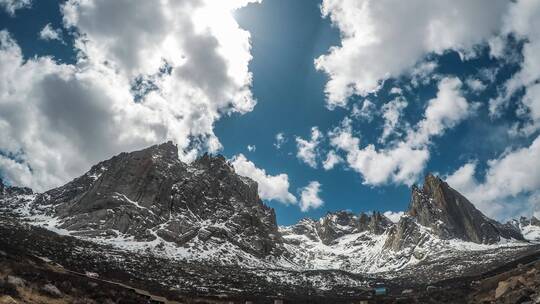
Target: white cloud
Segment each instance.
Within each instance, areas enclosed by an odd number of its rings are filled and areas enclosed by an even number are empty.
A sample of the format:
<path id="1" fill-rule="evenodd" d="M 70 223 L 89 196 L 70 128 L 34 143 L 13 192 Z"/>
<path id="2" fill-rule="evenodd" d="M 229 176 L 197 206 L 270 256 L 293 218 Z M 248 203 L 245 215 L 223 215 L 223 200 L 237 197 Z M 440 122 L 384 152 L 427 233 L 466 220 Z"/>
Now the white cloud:
<path id="1" fill-rule="evenodd" d="M 472 114 L 477 107 L 468 103 L 462 95 L 461 90 L 462 82 L 456 78 L 444 78 L 439 82 L 437 96 L 429 101 L 422 120 L 418 122 L 414 129 L 409 129 L 405 138 L 400 141 L 394 141 L 388 146 L 377 150 L 373 144 L 368 144 L 364 148 L 360 148 L 360 139 L 354 136 L 350 122 L 346 119 L 342 126 L 331 132 L 330 137 L 331 145 L 346 152 L 346 160 L 349 167 L 361 174 L 364 184 L 375 185 L 385 184 L 391 182 L 410 185 L 417 180 L 430 156 L 429 147 L 432 137 L 442 135 L 446 129 L 454 127 L 458 123 Z"/>
<path id="2" fill-rule="evenodd" d="M 400 88 L 398 87 L 394 87 L 390 90 L 390 94 L 394 94 L 401 95 L 403 92 L 404 91 Z"/>
<path id="3" fill-rule="evenodd" d="M 473 92 L 478 93 L 479 93 L 485 90 L 487 86 L 480 80 L 479 79 L 471 78 L 467 78 L 465 82 L 466 84 Z"/>
<path id="4" fill-rule="evenodd" d="M 281 149 L 282 146 L 285 142 L 286 144 L 287 139 L 285 137 L 284 133 L 280 132 L 281 133 L 277 133 L 275 137 L 275 141 L 274 144 L 273 144 L 276 149 Z"/>
<path id="5" fill-rule="evenodd" d="M 505 42 L 503 38 L 499 36 L 494 36 L 488 40 L 488 43 L 491 57 L 494 58 L 500 59 L 504 55 L 505 47 Z"/>
<path id="6" fill-rule="evenodd" d="M 297 152 L 297 157 L 305 163 L 309 165 L 310 167 L 315 168 L 317 167 L 318 147 L 322 137 L 321 133 L 317 127 L 311 127 L 311 140 L 306 140 L 296 136 L 296 142 L 298 151 Z"/>
<path id="7" fill-rule="evenodd" d="M 540 129 L 540 82 L 535 84 L 527 87 L 526 92 L 521 101 L 523 107 L 522 109 L 525 116 L 529 118 L 529 122 L 523 127 L 522 132 L 527 135 L 533 134 L 535 132 Z"/>
<path id="8" fill-rule="evenodd" d="M 437 79 L 439 76 L 434 73 L 438 66 L 437 62 L 433 61 L 423 61 L 414 66 L 410 71 L 411 80 L 410 81 L 413 87 L 417 87 L 421 85 L 427 85 L 433 79 Z"/>
<path id="9" fill-rule="evenodd" d="M 384 184 L 390 182 L 411 184 L 414 183 L 429 157 L 429 153 L 425 147 L 416 148 L 409 146 L 405 142 L 401 142 L 387 149 L 378 150 L 371 144 L 360 149 L 360 140 L 352 135 L 352 130 L 349 128 L 343 128 L 336 131 L 331 138 L 331 145 L 346 152 L 346 160 L 349 167 L 361 174 L 364 184 L 375 185 Z"/>
<path id="10" fill-rule="evenodd" d="M 305 187 L 301 188 L 301 194 L 300 205 L 301 211 L 305 212 L 311 209 L 316 209 L 323 205 L 324 201 L 318 196 L 321 191 L 321 184 L 316 181 L 312 181 Z"/>
<path id="11" fill-rule="evenodd" d="M 250 152 L 254 152 L 256 150 L 256 146 L 254 145 L 247 145 L 247 150 Z"/>
<path id="12" fill-rule="evenodd" d="M 340 163 L 344 161 L 343 160 L 334 150 L 330 150 L 327 155 L 326 159 L 323 162 L 323 168 L 326 170 L 330 170 Z"/>
<path id="13" fill-rule="evenodd" d="M 395 223 L 399 222 L 399 221 L 404 214 L 404 212 L 403 211 L 397 212 L 389 211 L 387 211 L 383 213 L 383 215 L 390 219 L 393 223 Z"/>
<path id="14" fill-rule="evenodd" d="M 397 126 L 403 110 L 407 107 L 408 103 L 403 97 L 398 97 L 383 105 L 381 109 L 384 122 L 383 132 L 379 140 L 381 142 L 385 142 L 388 137 L 395 132 Z"/>
<path id="15" fill-rule="evenodd" d="M 462 83 L 458 78 L 444 78 L 439 82 L 437 95 L 436 98 L 429 100 L 428 105 L 425 111 L 424 118 L 418 125 L 418 130 L 414 132 L 409 132 L 409 141 L 416 145 L 423 145 L 429 142 L 430 137 L 440 135 L 447 129 L 454 127 L 458 123 L 472 114 L 480 104 L 470 104 L 463 96 L 461 91 Z"/>
<path id="16" fill-rule="evenodd" d="M 481 210 L 488 215 L 497 218 L 505 218 L 517 215 L 518 213 L 529 215 L 535 212 L 540 214 L 540 202 L 537 198 L 540 193 L 540 154 L 540 135 L 529 146 L 503 153 L 500 157 L 488 161 L 486 170 L 481 181 L 476 178 L 477 170 L 477 161 L 467 163 L 445 178 L 449 185 L 461 192 L 468 198 Z"/>
<path id="17" fill-rule="evenodd" d="M 46 41 L 52 40 L 63 41 L 62 37 L 62 33 L 61 29 L 54 29 L 50 23 L 47 23 L 40 32 L 39 34 L 39 38 Z"/>
<path id="18" fill-rule="evenodd" d="M 295 196 L 289 192 L 289 182 L 287 174 L 279 174 L 274 176 L 266 174 L 265 170 L 256 167 L 254 163 L 246 159 L 246 157 L 242 154 L 238 154 L 232 160 L 232 164 L 237 174 L 251 178 L 258 183 L 258 188 L 259 196 L 264 200 L 275 200 L 286 204 L 298 202 Z"/>
<path id="19" fill-rule="evenodd" d="M 354 103 L 352 108 L 351 115 L 352 117 L 362 119 L 366 121 L 371 122 L 373 119 L 376 111 L 376 107 L 374 103 L 367 99 L 365 99 L 362 104 L 361 108 L 358 107 L 358 104 Z"/>
<path id="20" fill-rule="evenodd" d="M 501 27 L 502 17 L 510 2 L 505 0 L 482 0 L 478 1 L 460 0 L 444 0 L 440 1 L 420 0 L 407 1 L 387 0 L 370 1 L 366 0 L 324 0 L 321 6 L 322 16 L 329 17 L 334 25 L 341 31 L 341 45 L 331 47 L 328 53 L 315 60 L 316 68 L 326 73 L 330 77 L 325 89 L 329 108 L 346 105 L 348 96 L 357 95 L 364 95 L 378 90 L 382 82 L 386 79 L 399 76 L 409 72 L 430 53 L 442 54 L 445 50 L 456 50 L 465 58 L 473 56 L 475 45 L 484 42 Z"/>
<path id="21" fill-rule="evenodd" d="M 504 85 L 500 96 L 491 100 L 489 108 L 491 117 L 499 117 L 501 113 L 507 106 L 512 96 L 521 89 L 525 89 L 525 95 L 520 101 L 519 113 L 528 120 L 518 132 L 526 135 L 530 135 L 540 129 L 540 85 L 537 80 L 540 79 L 540 59 L 538 55 L 540 52 L 540 2 L 533 0 L 519 0 L 511 3 L 510 9 L 504 19 L 504 24 L 502 32 L 503 35 L 514 35 L 515 37 L 524 41 L 522 52 L 523 59 L 520 63 L 521 65 L 520 70 L 511 77 Z M 497 53 L 504 46 L 495 45 L 492 50 Z M 501 45 L 503 42 L 502 38 L 499 37 Z"/>
<path id="22" fill-rule="evenodd" d="M 32 3 L 32 0 L 0 0 L 0 7 L 2 7 L 9 15 L 13 16 L 15 15 L 15 11 L 19 9 L 30 7 Z"/>
<path id="23" fill-rule="evenodd" d="M 15 184 L 29 186 L 39 191 L 59 185 L 85 172 L 93 164 L 120 152 L 136 149 L 171 139 L 178 145 L 181 159 L 191 161 L 200 150 L 216 151 L 222 147 L 213 131 L 213 124 L 223 115 L 233 112 L 246 113 L 256 105 L 250 91 L 251 77 L 248 67 L 251 58 L 249 33 L 239 28 L 232 14 L 236 8 L 251 1 L 232 1 L 222 2 L 189 0 L 180 2 L 151 0 L 134 3 L 126 0 L 113 1 L 97 0 L 69 0 L 62 8 L 65 25 L 79 33 L 74 45 L 78 54 L 76 64 L 60 64 L 47 57 L 23 58 L 19 47 L 6 31 L 0 31 L 0 145 L 3 155 L 18 155 L 18 165 L 5 165 L 9 160 L 4 159 L 0 171 Z M 156 89 L 140 93 L 140 100 L 133 99 L 137 81 L 150 82 Z"/>

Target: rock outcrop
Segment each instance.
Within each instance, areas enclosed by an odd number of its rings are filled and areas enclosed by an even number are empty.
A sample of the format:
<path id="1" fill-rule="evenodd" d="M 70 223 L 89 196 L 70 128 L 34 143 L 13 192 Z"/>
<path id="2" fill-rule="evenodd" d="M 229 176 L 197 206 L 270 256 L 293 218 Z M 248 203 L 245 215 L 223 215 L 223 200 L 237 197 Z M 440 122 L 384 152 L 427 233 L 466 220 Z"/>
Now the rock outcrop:
<path id="1" fill-rule="evenodd" d="M 429 173 L 426 177 L 422 190 L 414 186 L 412 193 L 412 198 L 408 213 L 417 220 L 419 224 L 430 228 L 438 235 L 443 238 L 456 238 L 477 243 L 490 244 L 498 242 L 501 238 L 522 240 L 523 238 L 518 230 L 510 225 L 504 225 L 487 217 L 462 195 L 439 178 Z"/>
<path id="2" fill-rule="evenodd" d="M 522 226 L 533 226 L 540 227 L 540 220 L 534 216 L 532 216 L 529 218 L 521 216 L 519 220 L 519 225 Z"/>
<path id="3" fill-rule="evenodd" d="M 45 206 L 51 214 L 60 218 L 61 228 L 73 231 L 78 235 L 112 237 L 119 235 L 132 236 L 139 241 L 152 241 L 158 237 L 181 246 L 189 241 L 205 242 L 211 238 L 229 242 L 238 246 L 247 252 L 262 257 L 271 253 L 276 254 L 280 251 L 281 241 L 276 223 L 274 211 L 262 203 L 257 193 L 257 185 L 254 181 L 237 175 L 231 165 L 221 156 L 204 155 L 189 165 L 179 161 L 177 147 L 170 142 L 127 154 L 122 153 L 92 167 L 89 172 L 65 185 L 39 195 L 35 203 L 43 210 Z"/>
<path id="4" fill-rule="evenodd" d="M 319 241 L 326 245 L 331 245 L 337 239 L 346 235 L 363 232 L 369 232 L 378 235 L 382 234 L 393 223 L 385 216 L 377 211 L 371 214 L 361 213 L 358 215 L 348 211 L 338 211 L 336 212 L 330 212 L 318 220 L 308 219 L 303 219 L 298 223 L 283 230 L 284 233 L 291 233 L 305 236 L 313 241 Z"/>
<path id="5" fill-rule="evenodd" d="M 9 186 L 5 185 L 3 180 L 0 177 L 0 199 L 2 199 L 18 195 L 29 195 L 33 193 L 31 189 L 30 188 Z"/>
<path id="6" fill-rule="evenodd" d="M 530 218 L 522 216 L 518 219 L 513 219 L 506 224 L 509 225 L 520 231 L 526 240 L 536 242 L 540 241 L 540 220 L 534 216 L 531 216 Z"/>
<path id="7" fill-rule="evenodd" d="M 443 239 L 457 239 L 482 244 L 492 244 L 504 239 L 524 240 L 521 232 L 512 225 L 500 223 L 487 217 L 462 195 L 439 178 L 429 173 L 425 179 L 423 187 L 413 186 L 411 202 L 406 216 L 401 219 L 397 226 L 393 226 L 386 246 L 397 250 L 411 244 L 416 244 L 422 241 L 421 226 L 429 228 L 431 232 Z"/>

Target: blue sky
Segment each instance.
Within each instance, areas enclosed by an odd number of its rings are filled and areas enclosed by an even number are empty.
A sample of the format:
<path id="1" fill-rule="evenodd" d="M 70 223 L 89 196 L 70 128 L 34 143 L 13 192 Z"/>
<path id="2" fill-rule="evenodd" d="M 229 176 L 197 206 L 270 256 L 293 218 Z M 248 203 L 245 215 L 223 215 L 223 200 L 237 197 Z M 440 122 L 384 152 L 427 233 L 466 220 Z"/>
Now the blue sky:
<path id="1" fill-rule="evenodd" d="M 389 0 L 363 6 L 364 1 L 296 1 L 288 0 L 232 1 L 228 4 L 191 0 L 185 5 L 167 7 L 134 5 L 122 10 L 123 1 L 113 4 L 98 0 L 81 3 L 73 0 L 59 3 L 55 1 L 2 1 L 0 64 L 14 75 L 0 74 L 0 87 L 6 94 L 0 98 L 0 127 L 7 136 L 0 144 L 0 173 L 8 182 L 45 190 L 85 172 L 89 165 L 122 151 L 132 150 L 170 139 L 178 144 L 186 161 L 205 151 L 224 154 L 241 174 L 255 178 L 263 189 L 260 196 L 276 211 L 279 224 L 291 224 L 304 217 L 318 217 L 335 210 L 400 212 L 407 209 L 411 183 L 421 183 L 426 172 L 435 172 L 463 193 L 486 214 L 500 219 L 540 213 L 539 151 L 540 107 L 535 51 L 540 43 L 535 22 L 540 7 L 529 1 L 496 1 L 486 10 L 482 4 L 463 1 L 434 3 L 418 1 L 421 7 L 402 7 Z M 323 168 L 329 152 L 342 160 L 331 168 Z M 144 83 L 140 99 L 134 100 L 134 82 Z M 279 132 L 286 139 L 278 149 L 275 144 Z M 310 138 L 315 127 L 316 141 Z"/>

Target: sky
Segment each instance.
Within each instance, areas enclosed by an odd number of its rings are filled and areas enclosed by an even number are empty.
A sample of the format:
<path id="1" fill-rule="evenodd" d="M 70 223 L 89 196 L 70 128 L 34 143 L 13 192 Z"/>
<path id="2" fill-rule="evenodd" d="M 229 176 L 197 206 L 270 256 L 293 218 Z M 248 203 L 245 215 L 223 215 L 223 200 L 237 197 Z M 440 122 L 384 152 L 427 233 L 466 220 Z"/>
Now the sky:
<path id="1" fill-rule="evenodd" d="M 58 1 L 0 0 L 0 176 L 8 183 L 44 191 L 60 185 L 86 172 L 93 164 L 124 151 L 132 151 L 172 139 L 179 147 L 179 157 L 188 163 L 204 152 L 224 154 L 238 173 L 258 181 L 261 199 L 276 210 L 278 224 L 289 225 L 304 217 L 317 218 L 337 209 L 358 212 L 382 211 L 395 218 L 408 208 L 412 184 L 421 184 L 426 173 L 434 172 L 471 200 L 486 215 L 501 220 L 519 216 L 540 216 L 540 61 L 540 2 L 533 0 L 461 0 L 457 1 L 337 0 L 304 1 L 282 0 L 235 0 L 133 1 L 79 0 Z"/>

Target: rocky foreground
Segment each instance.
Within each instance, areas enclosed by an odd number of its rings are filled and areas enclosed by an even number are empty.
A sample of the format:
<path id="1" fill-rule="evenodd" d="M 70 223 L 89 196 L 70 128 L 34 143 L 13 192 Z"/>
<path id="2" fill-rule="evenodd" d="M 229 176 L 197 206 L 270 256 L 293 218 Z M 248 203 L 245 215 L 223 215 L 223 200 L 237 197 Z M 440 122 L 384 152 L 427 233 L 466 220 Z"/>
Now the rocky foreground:
<path id="1" fill-rule="evenodd" d="M 123 153 L 92 167 L 87 173 L 63 186 L 43 193 L 33 193 L 31 189 L 6 186 L 0 181 L 0 251 L 3 300 L 15 303 L 115 303 L 147 303 L 151 297 L 158 302 L 175 301 L 182 303 L 223 303 L 227 301 L 265 303 L 281 300 L 292 303 L 351 303 L 362 299 L 390 303 L 480 303 L 484 301 L 506 303 L 515 298 L 536 302 L 538 260 L 540 248 L 536 243 L 540 237 L 540 221 L 533 217 L 502 224 L 485 216 L 467 199 L 435 175 L 427 175 L 422 187 L 413 187 L 409 210 L 395 223 L 381 213 L 357 214 L 341 211 L 329 214 L 319 220 L 305 219 L 292 226 L 278 227 L 273 210 L 264 204 L 257 195 L 257 184 L 248 178 L 237 175 L 225 158 L 205 155 L 188 165 L 178 159 L 178 152 L 172 142 L 130 153 Z M 373 287 L 377 282 L 388 288 L 390 294 L 373 298 Z M 96 289 L 87 288 L 96 284 L 102 287 Z"/>
<path id="2" fill-rule="evenodd" d="M 358 303 L 361 299 L 371 303 L 524 303 L 537 300 L 540 283 L 540 251 L 536 248 L 507 263 L 502 264 L 487 272 L 429 283 L 412 280 L 389 279 L 382 276 L 360 275 L 328 270 L 301 272 L 272 269 L 251 269 L 175 261 L 151 254 L 125 252 L 111 247 L 56 234 L 45 229 L 21 223 L 13 219 L 1 218 L 0 269 L 0 303 L 250 303 L 272 303 L 276 300 L 282 300 L 286 303 Z M 373 296 L 371 287 L 377 282 L 384 282 L 391 292 L 386 296 Z M 320 288 L 320 284 L 331 284 L 331 288 Z"/>

